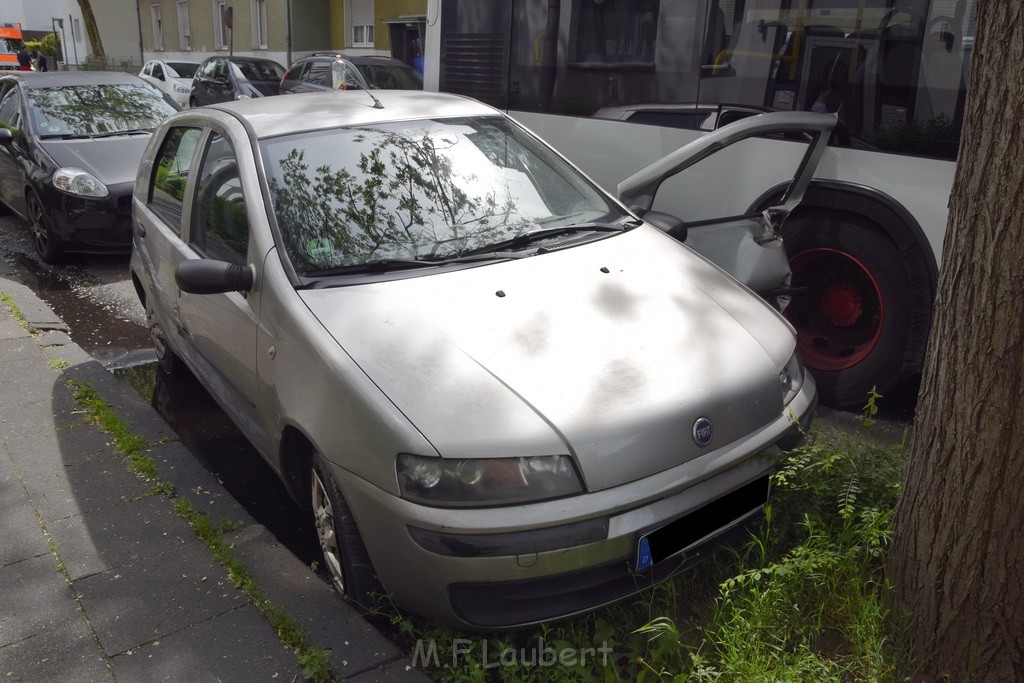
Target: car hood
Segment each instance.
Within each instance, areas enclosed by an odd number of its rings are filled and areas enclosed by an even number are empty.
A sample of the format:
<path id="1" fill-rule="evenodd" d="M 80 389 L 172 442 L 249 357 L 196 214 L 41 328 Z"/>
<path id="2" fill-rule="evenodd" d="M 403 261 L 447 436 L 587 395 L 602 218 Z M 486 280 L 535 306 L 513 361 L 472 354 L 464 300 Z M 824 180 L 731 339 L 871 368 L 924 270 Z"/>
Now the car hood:
<path id="1" fill-rule="evenodd" d="M 779 372 L 794 351 L 796 342 L 788 324 L 762 301 L 710 263 L 658 231 L 645 226 L 592 244 L 517 260 L 463 270 L 357 286 L 302 291 L 300 295 L 331 335 L 444 457 L 496 457 L 568 453 L 574 456 L 590 491 L 621 484 L 673 467 L 743 436 L 779 417 L 783 410 Z M 693 438 L 694 422 L 704 416 L 714 423 L 714 441 L 704 449 Z"/>
<path id="2" fill-rule="evenodd" d="M 140 163 L 151 135 L 138 134 L 128 136 L 75 140 L 41 140 L 40 145 L 60 167 L 76 167 L 88 171 L 104 184 L 109 186 L 128 182 L 134 182 Z"/>

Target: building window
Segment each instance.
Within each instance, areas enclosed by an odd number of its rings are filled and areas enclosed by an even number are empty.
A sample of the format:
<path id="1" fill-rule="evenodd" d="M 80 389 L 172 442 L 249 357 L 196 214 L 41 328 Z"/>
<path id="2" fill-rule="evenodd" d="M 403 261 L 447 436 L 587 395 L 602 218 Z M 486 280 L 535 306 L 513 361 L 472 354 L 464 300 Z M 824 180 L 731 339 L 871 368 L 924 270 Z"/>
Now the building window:
<path id="1" fill-rule="evenodd" d="M 252 0 L 252 29 L 253 49 L 267 49 L 268 45 L 267 34 L 267 13 L 266 0 Z"/>
<path id="2" fill-rule="evenodd" d="M 82 32 L 81 31 L 80 22 L 78 18 L 74 18 L 72 24 L 73 22 L 73 35 L 76 43 L 81 41 Z"/>
<path id="3" fill-rule="evenodd" d="M 374 47 L 374 29 L 373 25 L 357 25 L 353 27 L 353 47 Z"/>
<path id="4" fill-rule="evenodd" d="M 225 0 L 214 0 L 213 6 L 214 10 L 214 37 L 216 50 L 228 50 L 231 38 L 228 27 L 225 19 L 225 13 L 228 8 Z"/>
<path id="5" fill-rule="evenodd" d="M 162 32 L 161 10 L 159 5 L 151 5 L 151 17 L 153 41 L 153 49 L 156 51 L 164 51 Z"/>
<path id="6" fill-rule="evenodd" d="M 660 0 L 580 0 L 576 7 L 574 26 L 575 30 L 574 60 L 579 63 L 620 65 L 625 64 L 645 65 L 654 63 L 655 47 Z"/>
<path id="7" fill-rule="evenodd" d="M 177 4 L 177 11 L 179 38 L 179 49 L 183 51 L 192 51 L 189 21 L 188 0 L 180 0 Z"/>

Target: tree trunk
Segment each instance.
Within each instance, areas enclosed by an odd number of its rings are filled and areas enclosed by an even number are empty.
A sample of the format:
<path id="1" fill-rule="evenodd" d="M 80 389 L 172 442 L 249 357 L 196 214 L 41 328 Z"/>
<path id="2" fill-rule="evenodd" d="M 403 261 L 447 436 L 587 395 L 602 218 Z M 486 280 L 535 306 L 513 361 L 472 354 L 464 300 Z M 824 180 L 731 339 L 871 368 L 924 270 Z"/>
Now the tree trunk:
<path id="1" fill-rule="evenodd" d="M 925 676 L 986 681 L 1024 681 L 1024 469 L 1024 142 L 1021 119 L 1024 112 L 1024 15 L 1020 0 L 978 1 L 977 38 L 970 70 L 967 108 L 953 189 L 935 310 L 903 492 L 897 510 L 890 568 L 898 608 L 906 608 L 915 658 Z"/>
<path id="2" fill-rule="evenodd" d="M 105 57 L 102 41 L 91 5 L 90 0 L 77 0 L 83 15 L 83 21 L 90 44 L 93 55 L 100 58 Z"/>

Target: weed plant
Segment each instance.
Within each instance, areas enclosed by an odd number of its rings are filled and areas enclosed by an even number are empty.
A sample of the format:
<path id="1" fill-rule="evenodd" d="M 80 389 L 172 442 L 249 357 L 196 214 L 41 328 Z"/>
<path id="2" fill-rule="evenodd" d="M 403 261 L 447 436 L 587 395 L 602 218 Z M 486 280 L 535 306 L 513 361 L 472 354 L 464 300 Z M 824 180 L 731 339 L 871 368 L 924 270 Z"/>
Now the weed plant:
<path id="1" fill-rule="evenodd" d="M 883 569 L 884 556 L 891 538 L 893 513 L 902 477 L 904 446 L 878 447 L 843 439 L 827 441 L 811 438 L 805 445 L 785 455 L 772 479 L 772 499 L 762 527 L 743 549 L 720 554 L 627 602 L 533 630 L 498 634 L 461 633 L 401 613 L 383 598 L 374 611 L 390 622 L 393 637 L 405 648 L 413 664 L 438 681 L 809 681 L 883 681 L 896 679 L 909 658 L 895 646 L 885 605 L 888 588 Z"/>

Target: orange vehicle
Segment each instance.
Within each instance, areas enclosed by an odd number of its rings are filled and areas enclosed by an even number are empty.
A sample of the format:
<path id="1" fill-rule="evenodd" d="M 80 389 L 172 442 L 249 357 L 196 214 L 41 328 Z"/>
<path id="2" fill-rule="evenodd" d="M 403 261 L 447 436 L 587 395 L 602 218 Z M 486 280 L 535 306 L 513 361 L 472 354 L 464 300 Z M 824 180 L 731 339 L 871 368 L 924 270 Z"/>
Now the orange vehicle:
<path id="1" fill-rule="evenodd" d="M 18 70 L 17 52 L 23 47 L 23 33 L 20 23 L 0 22 L 0 70 Z"/>

